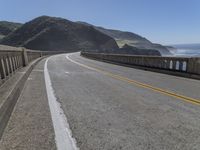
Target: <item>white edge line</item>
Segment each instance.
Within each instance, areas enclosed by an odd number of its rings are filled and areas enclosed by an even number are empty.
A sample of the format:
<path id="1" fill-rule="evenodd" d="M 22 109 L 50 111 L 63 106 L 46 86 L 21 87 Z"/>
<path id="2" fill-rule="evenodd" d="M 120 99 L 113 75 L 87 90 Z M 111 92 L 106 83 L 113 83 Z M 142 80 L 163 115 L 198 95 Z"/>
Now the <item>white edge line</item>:
<path id="1" fill-rule="evenodd" d="M 55 140 L 57 148 L 57 150 L 79 150 L 79 149 L 76 145 L 76 140 L 72 137 L 72 133 L 70 129 L 69 130 L 69 125 L 67 121 L 67 119 L 61 107 L 61 104 L 58 102 L 53 89 L 52 84 L 47 66 L 48 62 L 51 57 L 45 61 L 44 70 L 44 75 L 46 88 L 48 100 L 49 105 L 50 109 L 51 115 L 52 120 L 55 134 Z"/>
<path id="2" fill-rule="evenodd" d="M 86 68 L 92 70 L 99 72 L 97 69 L 90 67 L 86 65 L 85 65 L 73 60 L 70 58 L 68 57 L 72 54 L 68 54 L 66 55 L 66 59 L 67 59 L 72 62 L 76 64 Z"/>

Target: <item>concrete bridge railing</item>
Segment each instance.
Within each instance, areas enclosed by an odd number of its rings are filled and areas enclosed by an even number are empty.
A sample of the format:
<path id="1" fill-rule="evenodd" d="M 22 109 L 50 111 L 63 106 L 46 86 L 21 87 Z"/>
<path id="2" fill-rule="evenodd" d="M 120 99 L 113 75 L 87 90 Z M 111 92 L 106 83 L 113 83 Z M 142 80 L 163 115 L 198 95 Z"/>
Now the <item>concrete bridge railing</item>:
<path id="1" fill-rule="evenodd" d="M 178 72 L 190 74 L 200 76 L 200 58 L 195 58 L 171 57 L 151 56 L 141 56 L 131 55 L 111 54 L 95 53 L 85 52 L 81 52 L 81 55 L 92 58 L 102 60 L 131 65 L 141 66 L 144 67 L 157 69 L 161 70 Z"/>
<path id="2" fill-rule="evenodd" d="M 23 48 L 17 48 L 11 47 L 10 49 L 6 47 L 5 49 L 4 49 L 0 47 L 0 82 L 7 78 L 8 77 L 18 69 L 27 65 L 32 61 L 38 58 L 47 55 L 49 55 L 54 54 L 59 52 L 44 51 L 40 51 L 30 50 Z"/>
<path id="3" fill-rule="evenodd" d="M 3 45 L 0 45 L 0 141 L 3 134 L 5 127 L 6 127 L 12 112 L 17 101 L 22 91 L 26 81 L 35 65 L 42 59 L 42 56 L 62 53 L 64 52 L 57 51 L 51 52 L 53 51 L 40 51 L 30 50 L 23 48 L 12 47 Z M 20 71 L 16 71 L 20 68 L 21 68 Z M 9 79 L 11 80 L 6 80 Z"/>

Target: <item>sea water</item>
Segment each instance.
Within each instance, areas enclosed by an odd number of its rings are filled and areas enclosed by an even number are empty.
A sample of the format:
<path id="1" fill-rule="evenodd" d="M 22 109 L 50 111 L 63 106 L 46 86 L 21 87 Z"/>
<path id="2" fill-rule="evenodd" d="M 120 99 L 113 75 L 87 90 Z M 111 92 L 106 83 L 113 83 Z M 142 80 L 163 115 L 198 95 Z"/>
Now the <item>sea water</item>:
<path id="1" fill-rule="evenodd" d="M 176 56 L 182 56 L 185 57 L 183 56 L 196 57 L 200 57 L 200 49 L 177 49 L 173 51 L 173 54 Z"/>

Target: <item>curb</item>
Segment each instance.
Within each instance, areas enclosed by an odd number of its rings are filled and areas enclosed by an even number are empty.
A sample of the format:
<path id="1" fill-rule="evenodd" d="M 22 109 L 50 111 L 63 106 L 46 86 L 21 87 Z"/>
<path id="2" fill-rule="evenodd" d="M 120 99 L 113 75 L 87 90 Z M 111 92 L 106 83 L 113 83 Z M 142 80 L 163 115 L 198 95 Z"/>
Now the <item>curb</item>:
<path id="1" fill-rule="evenodd" d="M 37 59 L 28 65 L 26 70 L 25 71 L 25 72 L 19 79 L 16 83 L 15 87 L 10 91 L 8 95 L 5 96 L 5 99 L 4 97 L 1 105 L 0 103 L 0 140 L 2 136 L 5 128 L 6 128 L 8 122 L 13 110 L 16 103 L 22 91 L 25 84 L 25 83 L 34 67 L 36 66 L 38 62 L 44 58 L 46 57 L 42 57 Z M 6 83 L 7 82 L 3 83 L 6 84 Z"/>

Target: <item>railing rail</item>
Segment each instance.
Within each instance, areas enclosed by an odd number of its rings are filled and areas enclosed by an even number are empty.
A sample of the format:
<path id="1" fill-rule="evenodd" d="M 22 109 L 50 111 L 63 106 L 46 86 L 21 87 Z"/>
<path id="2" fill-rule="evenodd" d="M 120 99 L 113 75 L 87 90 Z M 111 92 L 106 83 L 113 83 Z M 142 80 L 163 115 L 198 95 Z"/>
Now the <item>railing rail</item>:
<path id="1" fill-rule="evenodd" d="M 97 53 L 85 52 L 81 52 L 81 55 L 92 58 L 97 59 L 109 61 L 126 64 L 133 65 L 141 66 L 143 67 L 154 68 L 164 70 L 174 71 L 178 72 L 182 72 L 191 74 L 200 75 L 200 58 L 179 57 L 171 57 L 151 56 L 143 56 L 129 55 L 113 54 Z"/>
<path id="2" fill-rule="evenodd" d="M 7 78 L 17 70 L 22 67 L 26 66 L 27 65 L 32 61 L 38 58 L 43 56 L 48 55 L 59 53 L 61 53 L 61 52 L 43 51 L 30 50 L 23 48 L 18 48 L 10 47 L 10 50 L 9 47 L 4 48 L 0 47 L 0 84 Z"/>

